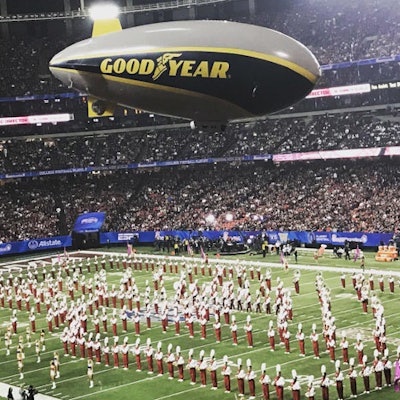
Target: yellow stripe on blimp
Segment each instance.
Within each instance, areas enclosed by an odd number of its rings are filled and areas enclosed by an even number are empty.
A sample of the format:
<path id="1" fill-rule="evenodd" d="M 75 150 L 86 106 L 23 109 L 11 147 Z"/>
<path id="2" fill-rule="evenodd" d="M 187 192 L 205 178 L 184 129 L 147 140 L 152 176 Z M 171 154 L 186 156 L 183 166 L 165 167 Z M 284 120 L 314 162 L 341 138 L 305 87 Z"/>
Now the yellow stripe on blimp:
<path id="1" fill-rule="evenodd" d="M 218 97 L 196 92 L 190 90 L 161 85 L 154 83 L 145 82 L 132 79 L 117 77 L 112 75 L 93 73 L 95 72 L 79 71 L 67 68 L 55 67 L 50 67 L 51 70 L 57 70 L 59 71 L 82 75 L 82 74 L 100 76 L 105 79 L 111 81 L 130 85 L 135 86 L 157 90 L 194 97 L 211 100 L 216 99 L 230 106 L 234 106 L 237 110 L 241 110 L 245 116 L 254 117 L 258 114 L 254 114 L 232 102 L 226 100 Z"/>
<path id="2" fill-rule="evenodd" d="M 159 48 L 152 50 L 138 50 L 133 53 L 132 49 L 128 51 L 119 51 L 104 53 L 83 55 L 75 57 L 74 59 L 68 58 L 56 60 L 56 64 L 74 60 L 89 59 L 126 55 L 136 56 L 140 54 L 175 52 L 207 52 L 225 54 L 230 54 L 249 57 L 274 63 L 285 67 L 304 77 L 312 83 L 315 84 L 319 77 L 300 65 L 280 57 L 255 51 L 232 48 L 204 47 L 176 47 L 172 48 Z"/>

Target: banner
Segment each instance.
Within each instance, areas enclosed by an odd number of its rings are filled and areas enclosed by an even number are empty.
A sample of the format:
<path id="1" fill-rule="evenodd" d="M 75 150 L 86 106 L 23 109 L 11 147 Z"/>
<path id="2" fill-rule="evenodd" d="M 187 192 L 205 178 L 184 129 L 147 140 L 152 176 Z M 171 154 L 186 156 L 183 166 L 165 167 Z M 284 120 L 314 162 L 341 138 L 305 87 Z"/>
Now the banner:
<path id="1" fill-rule="evenodd" d="M 2 243 L 0 245 L 0 256 L 22 253 L 33 251 L 44 250 L 51 250 L 65 247 L 69 247 L 73 244 L 70 236 L 58 236 L 56 237 L 48 238 L 34 239 L 23 241 L 18 242 Z"/>
<path id="2" fill-rule="evenodd" d="M 222 231 L 173 231 L 141 232 L 141 231 L 125 233 L 119 232 L 114 232 L 100 233 L 100 244 L 113 244 L 130 242 L 143 243 L 152 243 L 156 240 L 163 240 L 165 236 L 182 241 L 186 239 L 196 239 L 200 237 L 204 237 L 212 241 L 216 241 L 225 237 L 232 241 L 239 243 L 246 243 L 262 233 L 267 234 L 269 243 L 274 244 L 277 242 L 283 243 L 295 241 L 300 244 L 315 246 L 321 244 L 325 244 L 333 246 L 344 246 L 345 241 L 358 244 L 363 247 L 378 247 L 383 242 L 386 246 L 393 237 L 393 233 L 374 233 L 352 232 L 316 232 L 294 231 Z"/>
<path id="3" fill-rule="evenodd" d="M 178 238 L 182 241 L 185 239 L 197 239 L 201 236 L 214 241 L 227 237 L 231 240 L 241 243 L 246 243 L 250 238 L 250 241 L 263 233 L 267 235 L 269 244 L 274 244 L 278 241 L 282 243 L 296 241 L 300 244 L 317 247 L 321 244 L 343 247 L 346 241 L 353 244 L 357 244 L 361 247 L 376 247 L 382 244 L 388 245 L 393 238 L 393 233 L 338 232 L 316 232 L 294 231 L 156 231 L 135 231 L 131 232 L 100 232 L 100 243 L 104 245 L 109 244 L 124 244 L 128 243 L 133 244 L 150 244 L 154 243 L 156 239 L 161 240 L 167 235 L 172 238 Z M 0 256 L 43 250 L 53 250 L 72 246 L 72 241 L 71 236 L 57 236 L 57 237 L 34 239 L 18 242 L 0 243 Z M 92 214 L 100 214 L 104 216 L 104 213 L 87 213 L 79 217 L 88 216 Z"/>
<path id="4" fill-rule="evenodd" d="M 74 226 L 73 231 L 79 233 L 92 232 L 96 232 L 100 230 L 104 222 L 105 216 L 105 212 L 93 212 L 91 213 L 87 213 L 79 215 L 76 221 Z"/>
<path id="5" fill-rule="evenodd" d="M 351 232 L 315 232 L 310 235 L 310 238 L 314 239 L 316 243 L 321 244 L 329 244 L 335 246 L 339 246 L 343 247 L 346 241 L 349 242 L 358 244 L 364 247 L 374 247 L 378 246 L 382 243 L 387 245 L 389 241 L 393 238 L 393 234 L 387 233 L 373 233 Z"/>

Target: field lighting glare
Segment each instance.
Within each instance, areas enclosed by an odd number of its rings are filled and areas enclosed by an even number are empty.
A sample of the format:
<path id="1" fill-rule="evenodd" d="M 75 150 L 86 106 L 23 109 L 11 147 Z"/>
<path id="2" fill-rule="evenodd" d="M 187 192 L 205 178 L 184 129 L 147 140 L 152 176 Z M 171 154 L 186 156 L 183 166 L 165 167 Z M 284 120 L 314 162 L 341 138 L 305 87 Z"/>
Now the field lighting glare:
<path id="1" fill-rule="evenodd" d="M 118 17 L 119 13 L 119 8 L 115 4 L 107 3 L 101 3 L 103 4 L 99 4 L 92 6 L 89 10 L 89 14 L 92 19 L 96 21 L 96 20 L 113 19 Z"/>
<path id="2" fill-rule="evenodd" d="M 205 219 L 208 224 L 213 224 L 215 221 L 215 216 L 211 214 L 209 214 Z"/>
<path id="3" fill-rule="evenodd" d="M 226 221 L 229 222 L 233 221 L 233 214 L 231 213 L 227 213 L 225 217 Z"/>

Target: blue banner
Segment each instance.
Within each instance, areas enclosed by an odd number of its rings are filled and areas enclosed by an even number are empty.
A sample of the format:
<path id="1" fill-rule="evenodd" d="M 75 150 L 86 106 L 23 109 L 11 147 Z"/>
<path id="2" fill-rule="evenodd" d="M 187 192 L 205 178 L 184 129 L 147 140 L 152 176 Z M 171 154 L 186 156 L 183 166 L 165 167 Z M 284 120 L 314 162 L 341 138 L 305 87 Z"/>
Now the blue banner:
<path id="1" fill-rule="evenodd" d="M 352 232 L 315 232 L 310 235 L 310 238 L 315 240 L 316 243 L 321 244 L 330 244 L 336 246 L 344 246 L 345 242 L 349 242 L 358 244 L 365 247 L 373 247 L 378 246 L 382 243 L 387 245 L 389 241 L 393 238 L 393 234 L 385 233 L 374 233 Z"/>
<path id="2" fill-rule="evenodd" d="M 96 232 L 100 230 L 104 222 L 105 216 L 105 212 L 93 212 L 91 213 L 87 213 L 79 215 L 76 221 L 74 226 L 73 231 L 79 233 L 92 232 Z"/>
<path id="3" fill-rule="evenodd" d="M 211 231 L 185 231 L 131 232 L 116 232 L 100 233 L 100 244 L 132 243 L 134 240 L 138 243 L 153 243 L 157 237 L 162 240 L 166 235 L 173 239 L 177 238 L 182 241 L 185 239 L 197 238 L 201 236 L 213 241 L 225 238 L 240 243 L 247 243 L 247 239 L 252 239 L 264 233 L 268 236 L 268 241 L 271 245 L 277 242 L 283 243 L 296 241 L 301 244 L 308 245 L 315 245 L 325 244 L 333 246 L 344 246 L 345 241 L 358 244 L 363 247 L 377 247 L 383 242 L 386 246 L 393 237 L 391 233 L 336 232 L 315 232 L 293 231 Z"/>
<path id="4" fill-rule="evenodd" d="M 0 256 L 10 255 L 12 254 L 23 253 L 31 251 L 46 250 L 51 250 L 65 247 L 69 247 L 73 244 L 70 236 L 56 236 L 58 237 L 35 239 L 25 241 L 5 243 L 0 244 Z"/>

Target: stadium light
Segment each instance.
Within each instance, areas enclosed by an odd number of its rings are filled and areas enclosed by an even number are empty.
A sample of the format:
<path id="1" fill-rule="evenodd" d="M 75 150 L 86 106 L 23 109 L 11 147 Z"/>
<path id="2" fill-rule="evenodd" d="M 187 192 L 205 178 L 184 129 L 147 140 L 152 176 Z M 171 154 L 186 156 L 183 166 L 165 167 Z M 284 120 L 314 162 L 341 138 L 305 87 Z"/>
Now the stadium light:
<path id="1" fill-rule="evenodd" d="M 118 17 L 120 12 L 120 11 L 117 5 L 110 3 L 102 3 L 92 6 L 89 10 L 89 14 L 90 16 L 94 21 L 108 19 L 113 19 Z"/>

